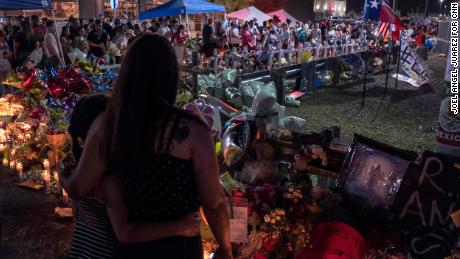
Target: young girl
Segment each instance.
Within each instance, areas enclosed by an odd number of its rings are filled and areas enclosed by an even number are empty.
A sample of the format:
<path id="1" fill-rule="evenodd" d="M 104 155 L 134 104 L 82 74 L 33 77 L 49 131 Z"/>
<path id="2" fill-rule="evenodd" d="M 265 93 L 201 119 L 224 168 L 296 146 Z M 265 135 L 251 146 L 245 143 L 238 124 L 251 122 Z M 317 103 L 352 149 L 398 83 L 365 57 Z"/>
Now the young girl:
<path id="1" fill-rule="evenodd" d="M 113 258 L 117 256 L 116 248 L 117 246 L 117 240 L 133 240 L 138 242 L 149 241 L 174 235 L 193 236 L 199 234 L 199 221 L 196 215 L 190 214 L 180 220 L 173 222 L 167 222 L 161 226 L 147 223 L 129 224 L 121 231 L 114 232 L 111 223 L 113 221 L 107 214 L 107 210 L 105 204 L 101 202 L 99 190 L 94 190 L 91 194 L 77 201 L 73 201 L 76 223 L 70 255 L 71 258 Z M 69 132 L 72 138 L 72 142 L 73 158 L 69 156 L 61 162 L 61 175 L 60 179 L 65 179 L 65 173 L 72 169 L 78 163 L 85 145 L 85 141 L 89 128 L 97 116 L 105 110 L 108 102 L 108 96 L 101 94 L 97 94 L 84 97 L 77 102 L 70 121 Z"/>

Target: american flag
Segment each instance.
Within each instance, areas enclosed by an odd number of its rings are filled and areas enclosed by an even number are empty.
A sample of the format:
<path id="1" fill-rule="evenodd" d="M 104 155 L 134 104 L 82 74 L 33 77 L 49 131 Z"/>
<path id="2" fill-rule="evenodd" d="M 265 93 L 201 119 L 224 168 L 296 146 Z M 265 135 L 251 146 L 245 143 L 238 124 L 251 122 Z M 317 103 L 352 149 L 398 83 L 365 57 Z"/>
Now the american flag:
<path id="1" fill-rule="evenodd" d="M 380 12 L 379 23 L 378 34 L 386 38 L 391 36 L 394 40 L 399 40 L 399 31 L 405 29 L 406 27 L 402 22 L 400 19 L 388 4 L 386 1 L 382 1 Z"/>

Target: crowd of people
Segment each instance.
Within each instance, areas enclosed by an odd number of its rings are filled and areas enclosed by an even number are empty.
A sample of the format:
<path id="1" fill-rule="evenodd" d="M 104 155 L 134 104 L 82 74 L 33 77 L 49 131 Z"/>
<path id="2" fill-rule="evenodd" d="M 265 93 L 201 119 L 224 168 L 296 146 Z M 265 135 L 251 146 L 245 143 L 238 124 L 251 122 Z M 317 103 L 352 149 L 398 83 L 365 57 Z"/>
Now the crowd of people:
<path id="1" fill-rule="evenodd" d="M 119 19 L 111 20 L 104 18 L 84 20 L 70 17 L 67 23 L 58 31 L 54 22 L 45 18 L 39 19 L 36 15 L 29 17 L 9 17 L 0 32 L 0 49 L 3 53 L 0 57 L 0 67 L 10 67 L 15 68 L 30 64 L 40 67 L 56 67 L 75 62 L 70 53 L 76 49 L 85 55 L 89 54 L 102 59 L 111 64 L 119 64 L 130 43 L 137 37 L 147 33 L 158 34 L 170 40 L 175 48 L 179 60 L 184 59 L 186 52 L 186 45 L 191 36 L 189 30 L 175 18 L 168 17 L 155 19 L 148 21 L 136 22 L 128 20 L 123 22 Z M 271 48 L 283 49 L 316 46 L 350 44 L 355 43 L 379 48 L 386 45 L 388 40 L 375 34 L 378 25 L 375 23 L 357 20 L 349 21 L 326 20 L 321 22 L 311 22 L 303 23 L 298 21 L 282 20 L 274 15 L 273 19 L 261 23 L 256 20 L 244 22 L 234 19 L 224 19 L 220 21 L 215 21 L 210 17 L 204 24 L 201 36 L 202 40 L 202 46 L 201 51 L 208 57 L 212 56 L 215 49 L 222 51 L 238 49 L 257 50 Z M 437 34 L 435 23 L 429 23 L 422 26 L 413 22 L 408 25 L 410 34 L 418 46 L 425 45 L 425 35 L 433 36 Z"/>

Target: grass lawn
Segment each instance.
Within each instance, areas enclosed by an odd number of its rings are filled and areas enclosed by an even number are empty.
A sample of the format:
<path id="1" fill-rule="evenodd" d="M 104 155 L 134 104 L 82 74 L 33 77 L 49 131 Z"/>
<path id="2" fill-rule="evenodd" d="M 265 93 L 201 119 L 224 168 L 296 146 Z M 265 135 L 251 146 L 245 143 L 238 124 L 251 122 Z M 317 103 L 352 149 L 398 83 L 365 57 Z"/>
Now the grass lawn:
<path id="1" fill-rule="evenodd" d="M 429 67 L 433 72 L 430 85 L 419 88 L 414 87 L 404 82 L 399 82 L 396 90 L 394 91 L 395 79 L 390 76 L 388 92 L 385 96 L 385 73 L 371 76 L 368 80 L 365 106 L 361 107 L 363 83 L 359 83 L 352 85 L 327 87 L 316 91 L 312 96 L 304 97 L 299 108 L 287 108 L 288 115 L 298 116 L 307 119 L 306 132 L 314 132 L 335 125 L 340 126 L 343 138 L 352 140 L 354 132 L 397 147 L 413 151 L 424 150 L 434 150 L 436 134 L 435 129 L 438 117 L 445 70 L 446 59 L 432 54 L 427 62 Z"/>

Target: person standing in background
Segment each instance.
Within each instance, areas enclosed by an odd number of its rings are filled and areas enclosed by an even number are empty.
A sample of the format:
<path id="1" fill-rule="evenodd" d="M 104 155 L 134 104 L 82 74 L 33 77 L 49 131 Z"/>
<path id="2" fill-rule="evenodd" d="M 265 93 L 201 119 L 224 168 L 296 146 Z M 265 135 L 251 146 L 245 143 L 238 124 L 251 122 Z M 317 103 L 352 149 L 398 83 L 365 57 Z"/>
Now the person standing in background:
<path id="1" fill-rule="evenodd" d="M 216 37 L 216 30 L 214 24 L 214 20 L 211 18 L 209 18 L 207 23 L 203 28 L 203 44 L 202 51 L 206 56 L 207 57 L 211 57 L 213 54 L 214 49 L 217 48 Z"/>
<path id="2" fill-rule="evenodd" d="M 21 23 L 21 31 L 17 32 L 14 36 L 14 41 L 13 45 L 14 49 L 14 58 L 16 66 L 20 66 L 24 64 L 30 54 L 36 47 L 36 43 L 32 35 L 32 30 L 30 22 L 27 20 L 23 20 Z"/>
<path id="3" fill-rule="evenodd" d="M 102 28 L 102 24 L 101 20 L 96 20 L 95 23 L 94 29 L 88 34 L 88 38 L 87 39 L 90 45 L 90 52 L 95 56 L 98 58 L 103 58 L 107 50 L 107 42 L 109 39 L 109 37 L 106 31 Z"/>
<path id="4" fill-rule="evenodd" d="M 40 48 L 41 47 L 43 46 L 44 36 L 46 32 L 46 26 L 40 22 L 38 16 L 34 15 L 31 17 L 32 25 L 32 31 L 33 37 L 35 42 L 38 42 Z"/>
<path id="5" fill-rule="evenodd" d="M 178 29 L 177 30 L 173 35 L 172 40 L 173 45 L 175 49 L 177 58 L 180 64 L 183 60 L 184 60 L 186 47 L 189 36 L 187 32 L 186 33 L 185 28 L 183 25 L 179 25 Z"/>
<path id="6" fill-rule="evenodd" d="M 57 69 L 60 65 L 64 63 L 59 52 L 58 41 L 56 34 L 56 27 L 54 21 L 47 21 L 46 25 L 47 29 L 47 33 L 45 34 L 43 48 L 46 56 L 45 63 L 45 67 L 49 69 L 53 68 Z"/>
<path id="7" fill-rule="evenodd" d="M 64 26 L 62 29 L 61 35 L 60 37 L 61 45 L 64 57 L 64 59 L 66 62 L 66 64 L 69 64 L 70 62 L 68 55 L 71 51 L 71 48 L 72 42 L 70 38 L 70 31 L 68 27 Z"/>

